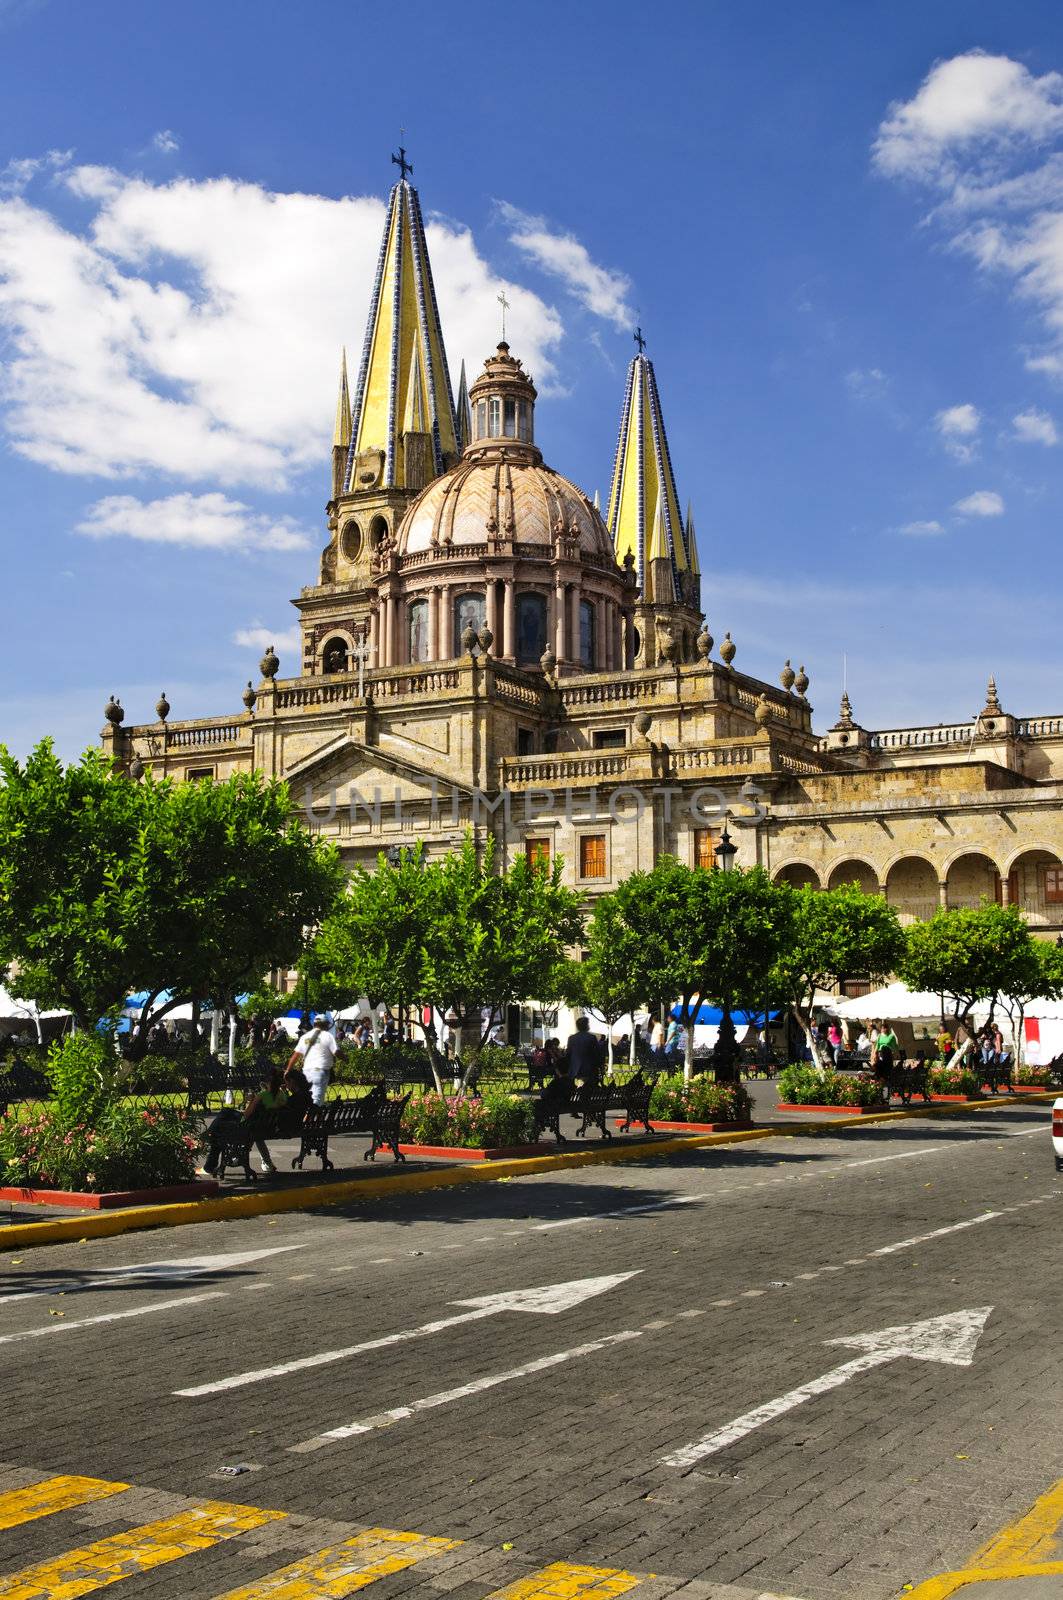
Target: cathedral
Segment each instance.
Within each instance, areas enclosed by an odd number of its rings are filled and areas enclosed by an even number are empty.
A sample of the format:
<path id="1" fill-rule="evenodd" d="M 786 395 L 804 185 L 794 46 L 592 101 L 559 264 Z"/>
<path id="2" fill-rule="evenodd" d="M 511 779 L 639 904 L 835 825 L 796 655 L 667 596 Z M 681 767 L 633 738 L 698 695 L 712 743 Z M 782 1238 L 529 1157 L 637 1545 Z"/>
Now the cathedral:
<path id="1" fill-rule="evenodd" d="M 454 848 L 470 827 L 479 841 L 494 835 L 498 859 L 562 860 L 564 877 L 587 901 L 668 853 L 693 866 L 761 865 L 772 878 L 824 888 L 851 882 L 887 897 L 904 923 L 988 898 L 1017 904 L 1038 933 L 1063 930 L 1063 716 L 1018 716 L 1004 709 L 991 678 L 981 711 L 967 722 L 876 730 L 862 727 L 846 694 L 830 729 L 815 730 L 806 669 L 786 661 L 774 685 L 743 673 L 730 632 L 717 643 L 705 622 L 694 519 L 683 516 L 657 379 L 640 334 L 626 377 L 608 500 L 604 510 L 544 459 L 536 443 L 536 386 L 504 339 L 469 386 L 463 365 L 455 399 L 417 192 L 404 156 L 390 198 L 355 385 L 342 368 L 332 447 L 327 537 L 316 579 L 294 599 L 301 627 L 301 673 L 282 680 L 272 646 L 242 696 L 243 711 L 175 721 L 163 694 L 155 722 L 126 726 L 120 703 L 107 704 L 103 744 L 131 772 L 200 780 L 253 770 L 288 781 L 294 808 L 355 866 L 421 843 L 430 857 Z"/>

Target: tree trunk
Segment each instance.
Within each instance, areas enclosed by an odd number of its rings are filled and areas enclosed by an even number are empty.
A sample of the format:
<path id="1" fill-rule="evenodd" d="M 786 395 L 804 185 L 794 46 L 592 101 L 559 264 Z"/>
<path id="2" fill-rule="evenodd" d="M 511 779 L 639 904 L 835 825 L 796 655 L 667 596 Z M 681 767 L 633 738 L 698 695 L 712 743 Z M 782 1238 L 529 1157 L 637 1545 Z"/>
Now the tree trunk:
<path id="1" fill-rule="evenodd" d="M 684 1051 L 684 1067 L 683 1071 L 684 1085 L 689 1085 L 693 1075 L 694 1043 L 694 1033 L 693 1024 L 689 1023 L 686 1028 Z"/>

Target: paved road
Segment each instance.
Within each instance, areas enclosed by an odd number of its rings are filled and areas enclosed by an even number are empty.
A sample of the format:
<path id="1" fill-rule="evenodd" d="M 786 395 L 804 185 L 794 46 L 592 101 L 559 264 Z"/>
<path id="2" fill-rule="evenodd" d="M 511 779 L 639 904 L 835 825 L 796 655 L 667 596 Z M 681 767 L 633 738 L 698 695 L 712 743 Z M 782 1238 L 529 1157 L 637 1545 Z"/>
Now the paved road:
<path id="1" fill-rule="evenodd" d="M 739 1146 L 483 1185 L 340 1210 L 172 1230 L 26 1252 L 0 1260 L 0 1382 L 5 1401 L 0 1490 L 0 1573 L 40 1568 L 16 1582 L 0 1578 L 0 1598 L 83 1594 L 121 1575 L 121 1599 L 341 1595 L 372 1578 L 380 1599 L 416 1592 L 480 1600 L 549 1567 L 550 1595 L 661 1597 L 681 1588 L 687 1600 L 743 1600 L 769 1592 L 812 1600 L 884 1600 L 933 1572 L 955 1566 L 1058 1479 L 1063 1383 L 1059 1197 L 1042 1106 Z M 909 1339 L 948 1343 L 959 1365 L 828 1342 L 964 1312 L 977 1315 Z M 357 1543 L 331 1561 L 370 1572 L 279 1589 L 266 1575 L 353 1538 Z M 586 1280 L 552 1304 L 507 1308 L 484 1298 Z M 846 1381 L 773 1409 L 768 1403 L 851 1363 Z M 368 1542 L 356 1540 L 371 1525 L 430 1538 Z M 100 1480 L 92 1487 L 39 1484 L 60 1474 Z M 75 1549 L 79 1587 L 66 1589 Z"/>

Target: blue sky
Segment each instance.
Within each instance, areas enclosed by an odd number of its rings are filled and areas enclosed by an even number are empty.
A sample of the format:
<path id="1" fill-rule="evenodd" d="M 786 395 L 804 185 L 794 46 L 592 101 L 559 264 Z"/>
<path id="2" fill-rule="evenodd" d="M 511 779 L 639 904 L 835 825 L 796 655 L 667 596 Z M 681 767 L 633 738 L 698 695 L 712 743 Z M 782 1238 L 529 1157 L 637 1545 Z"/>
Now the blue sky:
<path id="1" fill-rule="evenodd" d="M 1063 711 L 1058 541 L 1063 435 L 1063 32 L 1054 3 L 782 3 L 543 4 L 470 14 L 408 0 L 403 8 L 186 2 L 165 12 L 131 1 L 0 0 L 0 529 L 9 584 L 0 648 L 0 737 L 20 753 L 46 732 L 69 754 L 95 741 L 110 691 L 140 720 L 166 688 L 176 717 L 236 711 L 267 634 L 281 641 L 295 621 L 288 601 L 318 570 L 339 348 L 357 349 L 401 126 L 426 214 L 453 379 L 464 356 L 472 378 L 497 335 L 498 287 L 511 299 L 510 341 L 539 381 L 538 438 L 551 464 L 605 497 L 634 318 L 642 321 L 656 369 L 682 498 L 693 501 L 711 631 L 736 638 L 738 667 L 774 681 L 786 657 L 809 668 L 818 726 L 834 721 L 844 665 L 857 717 L 872 728 L 972 715 L 993 670 L 1007 708 L 1028 715 Z"/>

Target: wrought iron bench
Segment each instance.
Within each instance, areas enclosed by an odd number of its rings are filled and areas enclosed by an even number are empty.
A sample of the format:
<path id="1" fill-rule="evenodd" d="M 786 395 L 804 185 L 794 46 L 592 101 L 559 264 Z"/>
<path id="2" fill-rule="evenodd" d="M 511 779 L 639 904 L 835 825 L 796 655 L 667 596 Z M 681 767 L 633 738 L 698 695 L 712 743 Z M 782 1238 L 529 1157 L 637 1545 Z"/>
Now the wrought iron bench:
<path id="1" fill-rule="evenodd" d="M 52 1093 L 51 1083 L 44 1072 L 17 1057 L 11 1063 L 0 1068 L 0 1112 L 4 1111 L 11 1105 L 25 1101 L 48 1099 Z"/>
<path id="2" fill-rule="evenodd" d="M 915 1095 L 921 1095 L 925 1103 L 930 1103 L 932 1098 L 929 1081 L 929 1068 L 925 1063 L 910 1061 L 891 1066 L 880 1079 L 883 1105 L 888 1106 L 893 1098 L 899 1098 L 904 1106 L 908 1106 Z"/>
<path id="3" fill-rule="evenodd" d="M 994 1096 L 1002 1089 L 1010 1093 L 1013 1092 L 1012 1077 L 1014 1062 L 1011 1052 L 1006 1052 L 987 1063 L 982 1063 L 983 1083 Z"/>
<path id="4" fill-rule="evenodd" d="M 658 1077 L 645 1078 L 640 1071 L 624 1085 L 607 1083 L 593 1086 L 577 1086 L 566 1103 L 559 1099 L 548 1101 L 542 1096 L 535 1104 L 535 1120 L 536 1138 L 547 1129 L 553 1132 L 558 1143 L 565 1142 L 560 1126 L 560 1116 L 565 1113 L 582 1119 L 581 1126 L 576 1131 L 576 1137 L 583 1137 L 591 1125 L 596 1126 L 604 1140 L 611 1140 L 613 1136 L 607 1125 L 608 1112 L 624 1112 L 626 1119 L 620 1131 L 628 1132 L 633 1122 L 641 1122 L 647 1133 L 652 1131 L 649 1119 L 649 1104 Z"/>
<path id="5" fill-rule="evenodd" d="M 329 1139 L 337 1135 L 372 1131 L 387 1099 L 385 1083 L 381 1081 L 363 1095 L 330 1101 L 324 1105 L 310 1107 L 303 1118 L 300 1133 L 300 1148 L 298 1154 L 292 1158 L 291 1167 L 302 1169 L 306 1155 L 314 1154 L 320 1158 L 322 1170 L 332 1170 L 334 1166 L 328 1155 Z"/>

